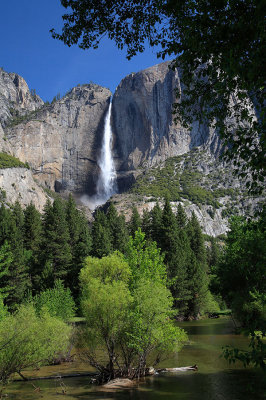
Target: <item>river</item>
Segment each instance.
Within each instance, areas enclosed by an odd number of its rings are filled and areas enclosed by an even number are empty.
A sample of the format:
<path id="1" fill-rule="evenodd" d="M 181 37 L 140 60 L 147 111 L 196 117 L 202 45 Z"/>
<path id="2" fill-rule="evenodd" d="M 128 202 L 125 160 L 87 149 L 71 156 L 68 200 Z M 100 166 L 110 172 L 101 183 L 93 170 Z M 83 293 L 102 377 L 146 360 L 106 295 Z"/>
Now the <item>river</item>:
<path id="1" fill-rule="evenodd" d="M 186 322 L 179 324 L 187 331 L 190 341 L 179 354 L 172 357 L 162 363 L 162 367 L 168 367 L 185 366 L 198 364 L 198 372 L 167 373 L 149 377 L 142 381 L 133 388 L 116 391 L 104 391 L 100 388 L 89 384 L 89 378 L 85 377 L 24 382 L 14 382 L 8 386 L 6 391 L 9 399 L 20 400 L 55 400 L 64 398 L 68 400 L 101 400 L 105 399 L 130 400 L 240 400 L 263 400 L 263 377 L 261 372 L 250 368 L 245 369 L 239 364 L 229 366 L 227 362 L 220 357 L 222 347 L 228 344 L 238 347 L 247 348 L 248 340 L 244 337 L 233 333 L 233 322 L 227 318 L 216 319 Z M 39 376 L 61 374 L 75 372 L 83 372 L 88 370 L 87 366 L 75 362 L 57 366 L 45 367 L 35 373 Z M 33 385 L 40 388 L 40 392 L 34 389 Z M 67 392 L 64 396 L 62 391 Z"/>

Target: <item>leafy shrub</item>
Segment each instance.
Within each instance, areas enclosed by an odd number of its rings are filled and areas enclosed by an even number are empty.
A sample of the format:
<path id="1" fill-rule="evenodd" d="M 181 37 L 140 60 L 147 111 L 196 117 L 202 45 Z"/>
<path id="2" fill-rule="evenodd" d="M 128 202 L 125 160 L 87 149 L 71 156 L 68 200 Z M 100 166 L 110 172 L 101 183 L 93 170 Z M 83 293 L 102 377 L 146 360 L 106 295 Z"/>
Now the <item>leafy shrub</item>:
<path id="1" fill-rule="evenodd" d="M 0 384 L 4 383 L 16 372 L 20 374 L 25 368 L 36 367 L 50 363 L 58 353 L 65 352 L 69 344 L 69 340 L 71 331 L 71 327 L 67 326 L 63 321 L 50 315 L 44 311 L 39 317 L 36 313 L 33 306 L 29 304 L 21 306 L 15 314 L 9 315 L 0 321 Z"/>
<path id="2" fill-rule="evenodd" d="M 60 318 L 65 321 L 74 317 L 75 313 L 75 304 L 73 299 L 69 288 L 64 288 L 63 284 L 61 280 L 57 280 L 55 283 L 54 288 L 46 290 L 37 295 L 33 299 L 33 303 L 35 308 L 38 315 L 41 315 L 42 311 L 44 308 L 48 311 L 51 316 Z"/>

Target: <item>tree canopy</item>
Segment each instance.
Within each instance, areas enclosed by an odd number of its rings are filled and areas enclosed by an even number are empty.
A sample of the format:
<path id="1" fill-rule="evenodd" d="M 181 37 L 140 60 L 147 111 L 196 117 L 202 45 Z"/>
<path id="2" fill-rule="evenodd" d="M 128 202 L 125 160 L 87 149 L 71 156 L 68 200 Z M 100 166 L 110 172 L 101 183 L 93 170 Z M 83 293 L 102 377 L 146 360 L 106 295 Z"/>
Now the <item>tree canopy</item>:
<path id="1" fill-rule="evenodd" d="M 68 45 L 78 44 L 82 49 L 97 48 L 102 38 L 106 36 L 115 42 L 119 49 L 126 48 L 128 59 L 144 50 L 146 46 L 158 46 L 158 57 L 173 56 L 175 60 L 172 67 L 180 69 L 183 85 L 177 91 L 178 100 L 175 106 L 176 116 L 186 127 L 196 120 L 207 127 L 216 127 L 227 145 L 226 158 L 232 158 L 238 170 L 244 177 L 248 169 L 252 174 L 248 186 L 258 186 L 258 182 L 263 180 L 264 173 L 265 129 L 265 63 L 263 63 L 265 51 L 265 27 L 264 23 L 265 7 L 263 0 L 220 0 L 216 1 L 188 0 L 119 1 L 101 0 L 61 0 L 61 5 L 71 11 L 63 16 L 64 25 L 61 34 L 51 30 L 53 36 Z"/>

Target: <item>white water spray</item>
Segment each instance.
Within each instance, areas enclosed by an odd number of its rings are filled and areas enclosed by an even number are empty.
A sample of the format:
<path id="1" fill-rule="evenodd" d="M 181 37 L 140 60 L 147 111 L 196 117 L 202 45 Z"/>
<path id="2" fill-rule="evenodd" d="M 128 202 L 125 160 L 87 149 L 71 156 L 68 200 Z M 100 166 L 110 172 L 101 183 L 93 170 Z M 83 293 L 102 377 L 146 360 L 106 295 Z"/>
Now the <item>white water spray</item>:
<path id="1" fill-rule="evenodd" d="M 111 119 L 112 101 L 111 101 L 105 118 L 104 125 L 104 129 L 102 146 L 99 160 L 98 161 L 98 165 L 100 169 L 99 177 L 96 188 L 96 194 L 91 197 L 86 196 L 88 195 L 83 195 L 80 199 L 82 203 L 88 206 L 92 209 L 94 209 L 98 206 L 105 203 L 117 190 L 116 179 L 116 175 L 113 157 L 112 156 L 112 136 Z"/>
<path id="2" fill-rule="evenodd" d="M 110 103 L 107 114 L 105 118 L 104 129 L 103 142 L 99 161 L 100 173 L 99 179 L 97 185 L 97 197 L 104 202 L 108 200 L 116 191 L 116 175 L 114 163 L 112 155 L 112 138 L 111 117 L 112 103 L 110 100 Z"/>

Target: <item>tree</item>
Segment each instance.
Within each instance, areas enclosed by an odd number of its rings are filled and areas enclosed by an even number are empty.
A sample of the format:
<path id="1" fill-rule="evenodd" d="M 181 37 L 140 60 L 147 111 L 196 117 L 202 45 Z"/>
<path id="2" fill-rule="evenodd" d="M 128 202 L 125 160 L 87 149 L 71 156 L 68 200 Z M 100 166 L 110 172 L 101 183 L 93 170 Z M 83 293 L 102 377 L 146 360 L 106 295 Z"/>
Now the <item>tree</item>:
<path id="1" fill-rule="evenodd" d="M 153 357 L 158 362 L 165 353 L 177 350 L 186 339 L 184 331 L 174 326 L 170 319 L 172 300 L 169 290 L 165 287 L 166 273 L 165 268 L 162 263 L 162 257 L 156 247 L 155 243 L 144 248 L 144 236 L 140 230 L 136 234 L 135 239 L 131 238 L 126 261 L 120 253 L 114 253 L 101 259 L 88 258 L 81 272 L 82 299 L 81 304 L 87 323 L 85 342 L 82 347 L 88 346 L 86 357 L 90 364 L 98 369 L 101 374 L 101 382 L 120 376 L 135 377 L 145 375 L 147 367 L 147 356 Z M 108 360 L 107 365 L 99 360 L 99 348 L 102 352 Z"/>
<path id="2" fill-rule="evenodd" d="M 21 304 L 26 293 L 31 287 L 31 283 L 28 264 L 30 259 L 31 254 L 24 246 L 24 215 L 20 205 L 17 201 L 11 211 L 11 217 L 9 221 L 9 233 L 6 238 L 10 246 L 12 254 L 12 262 L 9 268 L 8 279 L 9 293 L 5 301 L 10 310 L 15 310 L 19 304 Z"/>
<path id="3" fill-rule="evenodd" d="M 252 220 L 246 221 L 240 217 L 236 217 L 232 219 L 229 233 L 226 242 L 225 250 L 217 269 L 217 274 L 218 278 L 217 287 L 236 317 L 250 337 L 250 350 L 247 351 L 234 348 L 224 348 L 224 356 L 232 362 L 239 360 L 243 362 L 245 366 L 251 364 L 266 369 L 265 358 L 266 349 L 265 340 L 266 324 L 265 305 L 266 301 L 265 272 L 266 255 L 265 246 L 266 237 L 265 222 L 265 209 L 261 214 L 258 220 Z"/>
<path id="4" fill-rule="evenodd" d="M 141 227 L 141 219 L 138 210 L 136 206 L 135 205 L 132 209 L 132 213 L 131 218 L 129 224 L 129 231 L 131 236 L 134 236 L 135 232 Z"/>
<path id="5" fill-rule="evenodd" d="M 32 282 L 32 286 L 33 291 L 37 291 L 39 287 L 39 283 L 40 275 L 39 277 L 40 265 L 41 250 L 42 234 L 42 222 L 40 213 L 36 209 L 34 205 L 31 202 L 24 211 L 24 246 L 26 250 L 30 251 L 29 267 L 29 271 L 31 278 Z"/>
<path id="6" fill-rule="evenodd" d="M 258 221 L 246 221 L 240 217 L 236 217 L 232 219 L 226 242 L 225 250 L 217 269 L 218 282 L 217 287 L 229 306 L 243 326 L 252 331 L 259 330 L 265 330 L 265 323 L 266 319 L 265 312 L 265 294 L 266 288 L 264 276 L 265 272 L 266 257 L 265 244 L 266 237 L 265 230 L 265 217 L 262 213 Z"/>
<path id="7" fill-rule="evenodd" d="M 79 273 L 82 267 L 85 258 L 90 254 L 92 243 L 88 222 L 85 217 L 76 207 L 75 201 L 70 194 L 68 200 L 66 204 L 66 217 L 69 233 L 69 243 L 72 257 L 67 274 L 66 281 L 67 284 L 70 288 L 76 300 L 79 293 Z"/>
<path id="8" fill-rule="evenodd" d="M 52 35 L 69 46 L 77 44 L 82 48 L 97 48 L 101 39 L 107 35 L 120 48 L 127 47 L 127 57 L 130 58 L 139 52 L 143 52 L 146 44 L 153 46 L 159 45 L 158 54 L 164 58 L 166 55 L 175 57 L 174 67 L 180 69 L 183 84 L 182 91 L 176 94 L 183 100 L 177 103 L 175 108 L 178 118 L 186 126 L 197 120 L 201 124 L 217 128 L 220 135 L 228 146 L 227 157 L 231 158 L 239 168 L 252 170 L 253 183 L 263 178 L 265 172 L 263 159 L 265 148 L 265 67 L 263 63 L 265 49 L 264 4 L 263 0 L 224 0 L 211 2 L 195 1 L 156 0 L 147 2 L 139 1 L 115 1 L 117 2 L 86 0 L 61 0 L 61 4 L 71 12 L 63 16 L 64 24 L 61 35 L 52 30 Z"/>
<path id="9" fill-rule="evenodd" d="M 188 269 L 188 287 L 191 294 L 191 298 L 189 302 L 188 301 L 189 314 L 196 318 L 204 310 L 206 303 L 210 294 L 208 289 L 209 279 L 207 273 L 206 251 L 205 247 L 204 240 L 201 228 L 197 218 L 194 211 L 187 225 L 187 234 L 189 238 L 190 242 L 191 252 L 190 261 Z"/>
<path id="10" fill-rule="evenodd" d="M 162 215 L 161 230 L 161 237 L 159 245 L 165 253 L 165 261 L 167 268 L 168 277 L 171 291 L 174 298 L 174 303 L 176 310 L 177 308 L 181 317 L 187 311 L 187 301 L 191 298 L 191 294 L 188 288 L 188 280 L 192 278 L 188 274 L 189 262 L 191 251 L 189 242 L 185 232 L 179 230 L 176 218 L 172 210 L 169 200 L 166 198 Z"/>
<path id="11" fill-rule="evenodd" d="M 66 321 L 74 317 L 75 313 L 75 303 L 72 297 L 71 292 L 69 288 L 65 288 L 61 280 L 56 280 L 53 288 L 46 290 L 37 295 L 32 298 L 32 302 L 38 315 L 41 315 L 44 307 L 48 311 L 51 316 L 59 318 Z"/>
<path id="12" fill-rule="evenodd" d="M 128 241 L 128 231 L 127 229 L 124 215 L 118 215 L 117 211 L 113 203 L 111 202 L 106 215 L 111 237 L 112 244 L 112 248 L 119 251 L 124 252 Z"/>
<path id="13" fill-rule="evenodd" d="M 156 204 L 152 210 L 151 211 L 151 234 L 152 240 L 156 241 L 159 247 L 160 247 L 161 236 L 162 222 L 162 211 L 160 207 L 158 202 L 156 202 Z"/>
<path id="14" fill-rule="evenodd" d="M 0 288 L 0 294 L 3 298 L 7 296 L 8 296 L 10 288 L 8 283 L 9 269 L 13 259 L 13 256 L 9 245 L 7 241 L 5 241 L 3 245 L 0 248 L 0 283 L 1 281 Z"/>
<path id="15" fill-rule="evenodd" d="M 43 231 L 42 254 L 44 269 L 42 272 L 42 282 L 43 288 L 47 288 L 52 287 L 56 279 L 65 279 L 72 259 L 71 250 L 69 243 L 69 233 L 64 205 L 61 199 L 55 198 L 53 205 L 48 201 L 44 209 L 43 224 Z"/>
<path id="16" fill-rule="evenodd" d="M 120 255 L 114 253 L 101 259 L 90 257 L 86 259 L 85 265 L 81 272 L 80 276 L 82 292 L 81 307 L 87 323 L 86 338 L 86 346 L 88 346 L 87 356 L 91 365 L 98 369 L 102 375 L 102 381 L 115 377 L 115 367 L 118 368 L 118 358 L 117 349 L 121 335 L 126 329 L 130 305 L 132 298 L 127 284 L 130 276 L 130 270 L 128 265 Z M 96 350 L 100 348 L 107 354 L 109 362 L 106 366 L 98 361 Z"/>
<path id="17" fill-rule="evenodd" d="M 12 374 L 17 373 L 21 375 L 22 371 L 27 368 L 35 368 L 41 365 L 50 363 L 55 356 L 66 351 L 68 346 L 71 328 L 61 320 L 51 316 L 46 312 L 38 317 L 32 305 L 22 305 L 15 314 L 7 316 L 0 321 L 0 383 L 5 384 Z"/>
<path id="18" fill-rule="evenodd" d="M 94 221 L 92 227 L 92 240 L 93 244 L 91 252 L 93 256 L 100 257 L 105 256 L 109 254 L 113 251 L 112 243 L 111 234 L 107 219 L 105 215 L 101 210 L 97 210 L 96 212 Z"/>

